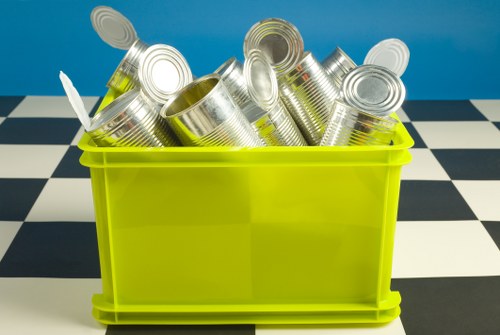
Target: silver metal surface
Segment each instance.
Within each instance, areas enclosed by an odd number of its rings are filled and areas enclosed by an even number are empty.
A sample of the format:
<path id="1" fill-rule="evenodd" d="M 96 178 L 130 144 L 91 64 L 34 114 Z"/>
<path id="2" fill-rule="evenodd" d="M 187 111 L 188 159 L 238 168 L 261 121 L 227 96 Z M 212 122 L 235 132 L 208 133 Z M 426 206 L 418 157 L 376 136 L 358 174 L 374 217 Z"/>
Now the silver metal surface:
<path id="1" fill-rule="evenodd" d="M 303 55 L 304 49 L 303 39 L 298 30 L 294 25 L 287 21 L 277 18 L 271 18 L 257 22 L 252 26 L 245 36 L 244 45 L 244 54 L 246 59 L 251 49 L 260 49 L 265 53 L 278 76 L 287 72 L 296 65 Z"/>
<path id="2" fill-rule="evenodd" d="M 251 101 L 248 90 L 246 81 L 243 72 L 243 65 L 234 57 L 232 57 L 219 67 L 214 73 L 219 74 L 225 86 L 233 98 L 235 102 L 241 109 L 247 104 Z"/>
<path id="3" fill-rule="evenodd" d="M 356 64 L 341 48 L 337 47 L 322 63 L 323 66 L 327 74 L 331 76 L 336 86 L 340 89 L 341 87 L 342 81 L 346 74 L 353 69 L 356 68 Z"/>
<path id="4" fill-rule="evenodd" d="M 189 146 L 233 146 L 242 147 L 263 146 L 262 142 L 231 96 L 218 74 L 211 74 L 198 79 L 177 92 L 161 110 L 161 116 L 167 120 L 183 144 Z"/>
<path id="5" fill-rule="evenodd" d="M 161 118 L 155 105 L 138 90 L 135 89 L 125 93 L 113 101 L 92 119 L 92 123 L 88 133 L 98 146 L 148 146 L 152 147 L 175 146 L 180 144 L 165 120 Z"/>
<path id="6" fill-rule="evenodd" d="M 287 109 L 300 129 L 307 142 L 311 145 L 319 145 L 329 119 L 333 102 L 340 96 L 340 92 L 329 75 L 325 71 L 321 65 L 310 52 L 306 52 L 300 62 L 290 71 L 278 78 L 280 95 Z"/>
<path id="7" fill-rule="evenodd" d="M 366 145 L 389 145 L 395 133 L 395 127 L 399 122 L 391 117 L 378 117 L 374 115 L 360 111 L 338 100 L 336 100 L 333 106 L 333 113 L 321 142 L 320 146 L 343 146 Z"/>
<path id="8" fill-rule="evenodd" d="M 405 88 L 401 80 L 391 71 L 384 67 L 373 65 L 363 65 L 354 69 L 347 74 L 344 79 L 342 85 L 343 98 L 347 104 L 365 112 L 380 116 L 386 116 L 399 109 L 404 101 L 406 92 Z"/>
<path id="9" fill-rule="evenodd" d="M 178 50 L 170 46 L 162 44 L 156 44 L 148 48 L 142 55 L 138 71 L 138 76 L 141 87 L 144 93 L 151 99 L 159 105 L 165 104 L 172 95 L 185 86 L 193 80 L 192 74 L 189 66 L 186 60 Z"/>
<path id="10" fill-rule="evenodd" d="M 115 90 L 121 93 L 124 93 L 133 89 L 139 84 L 138 71 L 140 61 L 142 56 L 149 46 L 140 40 L 136 40 L 132 45 L 121 61 L 113 74 L 109 80 L 106 86 Z"/>
<path id="11" fill-rule="evenodd" d="M 279 98 L 277 80 L 274 72 L 267 58 L 261 50 L 254 49 L 249 52 L 244 65 L 244 74 L 247 84 L 249 94 L 253 102 L 267 112 L 259 121 L 259 126 L 257 130 L 260 136 L 267 145 L 280 146 L 278 145 L 293 146 L 305 146 L 307 143 L 292 118 Z"/>
<path id="12" fill-rule="evenodd" d="M 136 31 L 130 21 L 122 14 L 113 8 L 106 6 L 96 6 L 91 13 L 91 21 L 94 29 L 104 42 L 115 48 L 126 50 L 130 48 L 134 42 L 138 39 Z"/>

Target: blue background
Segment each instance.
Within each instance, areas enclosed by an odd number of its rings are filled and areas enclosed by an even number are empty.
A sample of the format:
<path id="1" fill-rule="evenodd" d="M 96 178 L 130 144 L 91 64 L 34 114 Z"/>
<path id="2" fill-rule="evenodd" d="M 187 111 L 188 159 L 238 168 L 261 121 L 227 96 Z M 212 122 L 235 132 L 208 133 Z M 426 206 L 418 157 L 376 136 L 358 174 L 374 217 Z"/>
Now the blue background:
<path id="1" fill-rule="evenodd" d="M 470 99 L 500 98 L 500 1 L 493 0 L 471 1 L 462 0 L 378 1 L 359 0 L 347 1 L 282 0 L 228 1 L 191 0 L 179 1 L 62 1 L 58 0 L 32 1 L 0 1 L 0 28 L 2 44 L 0 51 L 0 95 L 64 95 L 58 76 L 59 70 L 66 71 L 82 95 L 103 95 L 106 91 L 105 84 L 125 52 L 111 48 L 100 39 L 92 28 L 89 17 L 92 8 L 98 5 L 109 5 L 120 11 L 130 19 L 142 40 L 148 43 L 164 43 L 172 45 L 184 54 L 196 76 L 200 76 L 214 71 L 220 64 L 233 55 L 242 60 L 242 43 L 247 30 L 257 21 L 270 17 L 281 17 L 295 24 L 303 36 L 306 48 L 322 61 L 338 44 L 360 65 L 368 49 L 382 39 L 396 37 L 405 41 L 411 50 L 410 65 L 402 78 L 408 90 L 408 99 Z"/>

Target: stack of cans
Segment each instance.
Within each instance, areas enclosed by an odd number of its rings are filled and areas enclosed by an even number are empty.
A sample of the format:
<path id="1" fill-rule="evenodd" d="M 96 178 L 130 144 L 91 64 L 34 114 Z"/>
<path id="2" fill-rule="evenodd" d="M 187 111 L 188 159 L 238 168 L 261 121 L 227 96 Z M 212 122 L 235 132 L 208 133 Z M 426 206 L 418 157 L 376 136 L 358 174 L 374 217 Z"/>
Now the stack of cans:
<path id="1" fill-rule="evenodd" d="M 406 67 L 408 59 L 399 59 L 396 70 L 392 69 L 384 53 L 386 43 L 378 44 L 376 51 L 360 67 L 338 46 L 321 64 L 310 51 L 305 51 L 302 36 L 294 25 L 282 19 L 271 18 L 257 22 L 249 30 L 244 39 L 243 48 L 245 59 L 243 64 L 233 56 L 212 73 L 193 81 L 193 76 L 187 61 L 175 47 L 161 44 L 150 45 L 139 39 L 130 21 L 110 7 L 100 6 L 95 8 L 91 16 L 94 28 L 102 39 L 113 47 L 128 50 L 108 82 L 107 86 L 117 98 L 94 117 L 88 133 L 98 146 L 228 146 L 248 147 L 269 146 L 306 146 L 389 145 L 399 121 L 391 116 L 403 103 L 406 91 L 399 77 Z M 401 41 L 391 39 L 391 51 Z"/>

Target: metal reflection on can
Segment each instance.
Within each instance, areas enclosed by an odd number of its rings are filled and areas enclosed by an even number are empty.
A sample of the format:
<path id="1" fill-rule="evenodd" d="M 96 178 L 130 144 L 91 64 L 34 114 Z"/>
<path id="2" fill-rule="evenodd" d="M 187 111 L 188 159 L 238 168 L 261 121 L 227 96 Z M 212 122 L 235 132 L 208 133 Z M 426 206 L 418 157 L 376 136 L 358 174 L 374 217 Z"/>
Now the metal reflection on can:
<path id="1" fill-rule="evenodd" d="M 262 50 L 268 58 L 273 68 L 278 76 L 289 71 L 299 62 L 303 55 L 304 51 L 304 45 L 302 37 L 297 28 L 292 24 L 285 20 L 277 18 L 270 18 L 258 22 L 252 26 L 245 36 L 244 45 L 244 54 L 246 59 L 250 50 L 255 49 Z"/>
<path id="2" fill-rule="evenodd" d="M 161 114 L 169 123 L 183 144 L 189 146 L 231 146 L 244 147 L 263 146 L 262 142 L 229 93 L 219 75 L 211 74 L 198 79 L 177 92 L 161 110 Z"/>
<path id="3" fill-rule="evenodd" d="M 189 66 L 186 60 L 178 50 L 170 46 L 162 44 L 157 44 L 150 47 L 144 52 L 140 62 L 138 73 L 139 82 L 144 93 L 157 104 L 162 105 L 166 103 L 174 94 L 193 80 L 192 74 Z"/>
<path id="4" fill-rule="evenodd" d="M 135 89 L 125 93 L 106 106 L 100 113 L 96 114 L 92 120 L 91 127 L 88 132 L 91 137 L 97 146 L 129 146 L 133 147 L 144 146 L 152 147 L 175 146 L 180 144 L 165 120 L 160 117 L 158 110 L 154 104 L 138 90 Z"/>
<path id="5" fill-rule="evenodd" d="M 331 76 L 336 86 L 340 89 L 341 87 L 342 81 L 346 74 L 353 69 L 356 68 L 356 64 L 339 46 L 322 62 L 322 64 L 327 74 Z"/>
<path id="6" fill-rule="evenodd" d="M 333 113 L 321 142 L 320 146 L 345 146 L 368 145 L 389 145 L 395 133 L 395 128 L 399 121 L 389 116 L 380 117 L 361 111 L 338 100 L 336 100 L 333 106 Z"/>
<path id="7" fill-rule="evenodd" d="M 325 71 L 322 66 L 310 52 L 306 52 L 300 62 L 290 71 L 278 78 L 280 95 L 282 100 L 303 134 L 307 141 L 311 145 L 319 145 L 329 119 L 333 102 L 340 96 L 340 92 L 330 77 Z"/>
<path id="8" fill-rule="evenodd" d="M 349 72 L 345 77 L 342 84 L 342 89 L 344 101 L 349 105 L 365 112 L 373 114 L 377 116 L 386 116 L 394 112 L 399 109 L 404 101 L 406 92 L 405 88 L 401 80 L 391 71 L 384 67 L 373 65 L 362 65 Z"/>

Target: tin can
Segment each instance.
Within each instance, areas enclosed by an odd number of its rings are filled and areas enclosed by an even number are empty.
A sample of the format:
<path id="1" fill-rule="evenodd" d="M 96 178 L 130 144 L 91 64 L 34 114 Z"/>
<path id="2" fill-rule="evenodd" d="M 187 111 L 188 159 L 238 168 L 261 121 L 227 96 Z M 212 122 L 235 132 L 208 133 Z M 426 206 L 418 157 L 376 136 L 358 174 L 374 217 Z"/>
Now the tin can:
<path id="1" fill-rule="evenodd" d="M 167 120 L 183 144 L 187 146 L 231 146 L 244 147 L 263 146 L 262 142 L 229 93 L 219 75 L 211 74 L 200 78 L 185 87 L 175 94 L 161 110 L 161 116 Z"/>
<path id="2" fill-rule="evenodd" d="M 304 51 L 304 45 L 302 37 L 297 28 L 292 24 L 285 20 L 277 18 L 269 18 L 255 23 L 246 34 L 244 42 L 244 54 L 246 59 L 251 49 L 258 49 L 264 52 L 268 58 L 272 67 L 278 76 L 289 71 L 299 62 L 303 55 Z"/>
<path id="3" fill-rule="evenodd" d="M 144 146 L 158 147 L 169 146 L 178 146 L 179 142 L 165 120 L 159 116 L 159 112 L 155 105 L 136 88 L 123 94 L 113 101 L 92 119 L 91 128 L 88 133 L 98 146 L 129 146 L 133 147 Z"/>
<path id="4" fill-rule="evenodd" d="M 360 110 L 378 116 L 386 116 L 398 110 L 404 101 L 406 93 L 406 89 L 399 77 L 387 68 L 375 65 L 362 65 L 349 72 L 345 77 L 342 83 L 342 91 L 344 100 L 347 104 Z"/>
<path id="5" fill-rule="evenodd" d="M 157 44 L 147 48 L 142 55 L 138 72 L 138 77 L 141 88 L 145 94 L 153 101 L 160 106 L 164 105 L 174 94 L 193 80 L 192 74 L 189 66 L 186 60 L 180 52 L 173 47 L 162 44 Z"/>
<path id="6" fill-rule="evenodd" d="M 282 100 L 298 126 L 307 141 L 311 145 L 319 145 L 326 128 L 327 123 L 330 117 L 332 105 L 335 99 L 339 98 L 340 92 L 322 66 L 310 52 L 306 52 L 300 62 L 290 71 L 278 78 L 280 95 Z"/>
<path id="7" fill-rule="evenodd" d="M 331 76 L 337 88 L 341 88 L 342 81 L 346 74 L 353 69 L 356 68 L 356 64 L 339 46 L 322 62 L 322 64 L 327 74 Z"/>
<path id="8" fill-rule="evenodd" d="M 118 92 L 123 93 L 127 92 L 137 87 L 139 83 L 138 70 L 141 58 L 146 50 L 148 49 L 149 45 L 138 39 L 134 42 L 121 61 L 108 82 L 106 86 L 115 90 Z"/>
<path id="9" fill-rule="evenodd" d="M 260 129 L 259 134 L 265 133 L 264 140 L 268 145 L 303 146 L 308 145 L 294 121 L 279 98 L 277 80 L 274 72 L 265 55 L 261 50 L 254 49 L 249 52 L 244 65 L 244 76 L 246 80 L 249 94 L 254 103 L 267 112 L 266 118 L 266 122 L 262 121 L 263 124 L 272 124 L 274 128 L 272 131 L 268 130 Z"/>
<path id="10" fill-rule="evenodd" d="M 380 117 L 367 113 L 363 112 L 336 99 L 333 106 L 333 111 L 327 128 L 320 144 L 322 146 L 344 146 L 367 145 L 389 145 L 395 133 L 395 128 L 399 121 L 389 116 Z"/>

